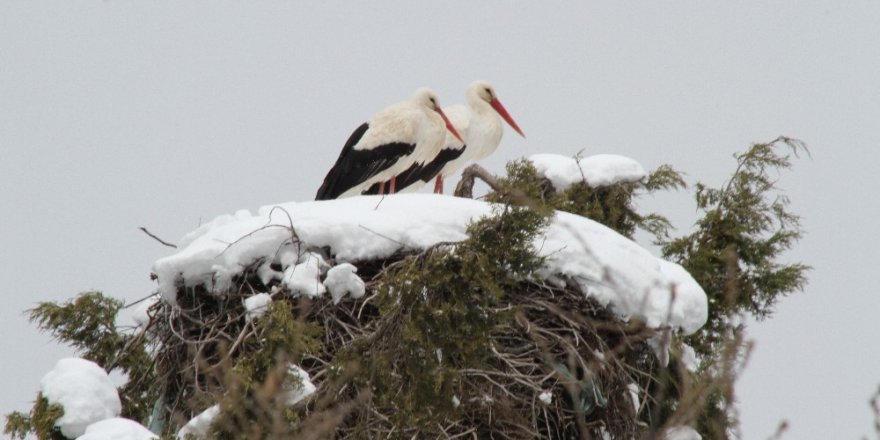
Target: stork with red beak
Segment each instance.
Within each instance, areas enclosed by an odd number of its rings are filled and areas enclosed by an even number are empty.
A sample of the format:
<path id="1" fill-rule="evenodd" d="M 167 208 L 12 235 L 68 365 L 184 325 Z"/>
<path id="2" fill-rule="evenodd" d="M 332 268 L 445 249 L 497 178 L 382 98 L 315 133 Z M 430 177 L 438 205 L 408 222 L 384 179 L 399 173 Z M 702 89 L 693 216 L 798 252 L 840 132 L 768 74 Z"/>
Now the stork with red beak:
<path id="1" fill-rule="evenodd" d="M 498 99 L 494 87 L 486 81 L 475 81 L 469 85 L 466 93 L 468 106 L 458 105 L 446 108 L 445 112 L 454 127 L 460 132 L 462 136 L 453 136 L 447 133 L 444 145 L 430 161 L 421 166 L 412 165 L 397 176 L 397 188 L 401 191 L 414 191 L 436 178 L 434 192 L 442 194 L 444 178 L 454 174 L 466 164 L 480 160 L 490 155 L 497 149 L 503 134 L 502 117 L 519 135 L 526 136 Z M 376 193 L 381 189 L 375 185 L 365 193 Z"/>
<path id="2" fill-rule="evenodd" d="M 316 195 L 316 200 L 334 199 L 360 194 L 375 184 L 382 194 L 387 184 L 389 193 L 396 192 L 396 176 L 412 166 L 421 167 L 438 155 L 439 151 L 443 148 L 448 130 L 454 138 L 462 139 L 440 108 L 436 94 L 428 88 L 419 88 L 411 99 L 392 105 L 381 111 L 354 131 L 344 146 L 335 164 L 328 173 Z"/>

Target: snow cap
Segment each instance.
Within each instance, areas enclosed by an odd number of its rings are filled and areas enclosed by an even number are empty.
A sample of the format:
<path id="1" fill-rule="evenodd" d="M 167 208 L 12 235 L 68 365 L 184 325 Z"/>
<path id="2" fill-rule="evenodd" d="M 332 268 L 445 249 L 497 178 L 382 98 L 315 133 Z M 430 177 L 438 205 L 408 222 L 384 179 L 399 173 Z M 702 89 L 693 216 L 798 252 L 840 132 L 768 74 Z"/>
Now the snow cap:
<path id="1" fill-rule="evenodd" d="M 88 426 L 98 421 L 118 416 L 121 411 L 121 404 L 116 387 L 112 383 L 105 370 L 93 362 L 79 358 L 65 358 L 58 361 L 53 369 L 42 378 L 40 391 L 50 404 L 57 404 L 63 407 L 64 413 L 56 422 L 63 435 L 69 438 L 75 438 L 83 434 Z"/>

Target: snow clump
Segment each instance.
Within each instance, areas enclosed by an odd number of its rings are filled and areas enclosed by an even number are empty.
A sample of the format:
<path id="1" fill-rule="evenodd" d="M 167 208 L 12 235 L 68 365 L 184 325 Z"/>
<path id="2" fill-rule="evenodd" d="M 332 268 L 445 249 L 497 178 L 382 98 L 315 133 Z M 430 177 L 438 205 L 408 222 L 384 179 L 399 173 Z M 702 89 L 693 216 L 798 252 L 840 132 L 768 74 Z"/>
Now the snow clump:
<path id="1" fill-rule="evenodd" d="M 592 187 L 608 186 L 622 182 L 636 182 L 648 175 L 642 165 L 630 158 L 624 156 L 609 154 L 594 155 L 578 159 L 556 154 L 536 154 L 529 157 L 539 174 L 548 179 L 557 191 L 565 191 L 574 183 L 585 182 Z"/>
<path id="2" fill-rule="evenodd" d="M 140 424 L 129 419 L 116 417 L 102 420 L 89 425 L 82 436 L 76 438 L 78 440 L 149 440 L 158 439 L 159 437 Z"/>
<path id="3" fill-rule="evenodd" d="M 98 421 L 118 416 L 121 411 L 121 403 L 116 389 L 105 370 L 95 363 L 81 358 L 65 358 L 58 361 L 52 370 L 42 377 L 40 391 L 50 404 L 57 404 L 63 407 L 64 413 L 55 423 L 65 437 L 75 438 L 83 434 L 88 426 Z"/>
<path id="4" fill-rule="evenodd" d="M 249 297 L 244 300 L 244 304 L 246 311 L 246 321 L 249 322 L 254 320 L 262 316 L 267 312 L 272 300 L 271 296 L 266 293 L 259 293 Z"/>
<path id="5" fill-rule="evenodd" d="M 355 266 L 349 263 L 342 263 L 330 269 L 327 274 L 323 284 L 329 291 L 333 300 L 334 304 L 338 304 L 345 295 L 347 294 L 356 299 L 364 296 L 365 292 L 365 285 L 362 279 L 356 275 L 357 269 Z"/>
<path id="6" fill-rule="evenodd" d="M 213 405 L 200 413 L 194 417 L 178 430 L 177 435 L 177 439 L 185 439 L 187 435 L 194 436 L 198 438 L 205 438 L 209 433 L 209 428 L 220 412 L 220 405 Z"/>

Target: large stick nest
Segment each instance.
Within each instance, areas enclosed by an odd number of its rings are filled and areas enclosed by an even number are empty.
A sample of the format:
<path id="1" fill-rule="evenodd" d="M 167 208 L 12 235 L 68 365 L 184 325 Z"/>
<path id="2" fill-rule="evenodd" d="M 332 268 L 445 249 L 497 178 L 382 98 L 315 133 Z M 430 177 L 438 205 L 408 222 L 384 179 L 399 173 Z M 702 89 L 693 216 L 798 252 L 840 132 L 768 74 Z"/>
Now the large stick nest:
<path id="1" fill-rule="evenodd" d="M 448 398 L 455 404 L 454 417 L 448 417 L 427 430 L 395 421 L 393 406 L 372 399 L 368 385 L 340 378 L 338 355 L 356 343 L 368 344 L 365 356 L 391 342 L 406 318 L 404 311 L 384 316 L 375 304 L 383 278 L 402 261 L 421 256 L 417 254 L 399 254 L 387 259 L 358 262 L 359 274 L 366 283 L 368 293 L 359 300 L 348 299 L 335 306 L 327 296 L 313 300 L 292 297 L 273 283 L 265 286 L 256 275 L 256 263 L 235 281 L 235 289 L 220 296 L 201 288 L 179 290 L 177 309 L 160 303 L 155 311 L 150 333 L 160 342 L 156 364 L 173 425 L 179 425 L 228 391 L 224 373 L 236 361 L 260 349 L 264 330 L 246 321 L 243 299 L 255 293 L 273 291 L 273 301 L 286 303 L 301 321 L 316 323 L 323 327 L 321 351 L 303 353 L 299 365 L 308 372 L 319 391 L 300 410 L 307 423 L 311 415 L 326 418 L 326 411 L 338 407 L 333 423 L 315 423 L 310 429 L 313 437 L 356 438 L 404 437 L 475 438 L 600 438 L 606 433 L 615 438 L 635 438 L 646 431 L 652 415 L 647 414 L 647 391 L 655 382 L 656 360 L 648 342 L 658 331 L 622 319 L 589 299 L 578 289 L 525 280 L 503 293 L 505 306 L 516 318 L 492 330 L 488 359 L 481 365 L 459 367 L 460 393 Z M 344 366 L 353 370 L 363 367 L 349 362 Z M 389 374 L 395 375 L 393 363 Z"/>

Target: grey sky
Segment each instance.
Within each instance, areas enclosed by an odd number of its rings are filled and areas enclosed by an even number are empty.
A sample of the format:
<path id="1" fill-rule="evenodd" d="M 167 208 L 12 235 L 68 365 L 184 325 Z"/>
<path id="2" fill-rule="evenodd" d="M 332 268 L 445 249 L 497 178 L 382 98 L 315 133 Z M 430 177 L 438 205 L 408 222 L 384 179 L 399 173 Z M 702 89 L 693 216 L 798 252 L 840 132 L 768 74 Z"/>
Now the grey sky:
<path id="1" fill-rule="evenodd" d="M 695 179 L 718 185 L 733 169 L 732 153 L 781 134 L 804 139 L 812 149 L 812 159 L 799 160 L 794 171 L 780 178 L 809 234 L 790 257 L 815 266 L 807 292 L 781 301 L 774 319 L 750 328 L 757 347 L 739 387 L 745 439 L 765 439 L 783 417 L 792 422 L 787 438 L 856 438 L 871 431 L 871 416 L 866 400 L 879 384 L 880 356 L 870 336 L 878 333 L 880 302 L 875 288 L 877 192 L 876 149 L 880 141 L 880 3 L 875 1 L 623 2 L 433 2 L 325 2 L 307 7 L 293 2 L 194 1 L 190 2 L 51 1 L 0 1 L 0 277 L 5 305 L 0 311 L 0 349 L 7 356 L 0 367 L 0 413 L 29 408 L 43 374 L 68 351 L 50 343 L 27 323 L 21 312 L 38 301 L 63 300 L 90 288 L 133 301 L 155 289 L 148 277 L 151 262 L 169 252 L 136 230 L 141 225 L 172 241 L 215 215 L 277 202 L 311 199 L 351 131 L 378 109 L 407 97 L 420 85 L 434 87 L 445 106 L 463 102 L 465 86 L 474 79 L 492 80 L 502 101 L 529 137 L 523 141 L 508 129 L 499 151 L 484 164 L 498 171 L 506 160 L 538 152 L 624 154 L 650 168 L 669 162 Z M 660 207 L 685 231 L 695 218 L 690 195 L 683 193 L 645 204 Z"/>

